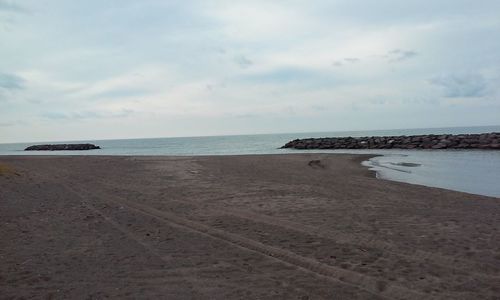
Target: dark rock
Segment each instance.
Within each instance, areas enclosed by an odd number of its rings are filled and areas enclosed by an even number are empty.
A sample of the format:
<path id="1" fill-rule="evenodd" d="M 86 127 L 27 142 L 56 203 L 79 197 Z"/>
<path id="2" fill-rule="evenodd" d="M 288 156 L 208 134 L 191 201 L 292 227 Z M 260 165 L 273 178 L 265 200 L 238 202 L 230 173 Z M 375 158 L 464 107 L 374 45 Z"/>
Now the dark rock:
<path id="1" fill-rule="evenodd" d="M 308 162 L 308 165 L 313 168 L 320 168 L 324 169 L 325 167 L 321 162 L 320 160 L 312 160 Z"/>
<path id="2" fill-rule="evenodd" d="M 435 135 L 401 136 L 353 137 L 343 137 L 310 139 L 296 139 L 285 144 L 282 148 L 307 149 L 389 149 L 393 148 L 406 149 L 487 149 L 496 150 L 500 149 L 499 141 L 500 133 L 485 133 L 485 134 Z"/>
<path id="3" fill-rule="evenodd" d="M 100 147 L 93 144 L 87 144 L 52 144 L 36 145 L 30 146 L 23 150 L 28 151 L 57 151 L 68 150 L 72 151 L 77 150 L 86 150 L 101 149 Z"/>
<path id="4" fill-rule="evenodd" d="M 431 147 L 433 149 L 442 149 L 447 147 L 446 144 L 442 143 L 439 143 Z"/>

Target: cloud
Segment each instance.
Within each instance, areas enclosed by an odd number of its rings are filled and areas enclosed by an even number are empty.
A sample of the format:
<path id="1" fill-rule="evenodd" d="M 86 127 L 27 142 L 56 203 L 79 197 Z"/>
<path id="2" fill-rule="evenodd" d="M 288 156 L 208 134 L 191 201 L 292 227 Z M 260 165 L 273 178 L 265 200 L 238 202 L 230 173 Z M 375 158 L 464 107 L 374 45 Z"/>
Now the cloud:
<path id="1" fill-rule="evenodd" d="M 450 98 L 466 98 L 481 97 L 486 95 L 488 86 L 486 81 L 482 75 L 469 73 L 470 74 L 458 74 L 444 75 L 432 78 L 428 81 L 432 84 L 443 88 L 444 96 Z"/>
<path id="2" fill-rule="evenodd" d="M 253 61 L 244 56 L 237 56 L 239 57 L 235 57 L 235 62 L 242 68 L 247 68 L 253 65 Z"/>
<path id="3" fill-rule="evenodd" d="M 40 115 L 44 118 L 54 120 L 76 120 L 97 119 L 116 118 L 125 117 L 133 113 L 133 111 L 129 109 L 123 109 L 120 111 L 114 112 L 92 111 L 70 112 L 47 112 Z"/>
<path id="4" fill-rule="evenodd" d="M 23 78 L 13 74 L 1 73 L 0 74 L 0 89 L 13 90 L 19 90 L 24 89 L 24 85 L 25 81 Z"/>
<path id="5" fill-rule="evenodd" d="M 25 89 L 25 81 L 23 78 L 13 74 L 1 73 L 0 74 L 0 101 L 6 100 L 12 96 L 13 96 L 14 92 Z"/>
<path id="6" fill-rule="evenodd" d="M 310 69 L 295 67 L 279 67 L 267 71 L 243 75 L 238 78 L 245 82 L 253 83 L 266 84 L 284 84 L 293 82 L 294 83 L 304 83 L 313 81 L 319 83 L 324 82 L 325 78 L 325 73 L 321 71 Z"/>
<path id="7" fill-rule="evenodd" d="M 152 92 L 144 89 L 134 88 L 115 88 L 117 89 L 112 89 L 98 93 L 97 93 L 93 96 L 96 98 L 120 98 L 135 97 L 148 95 L 148 94 Z"/>
<path id="8" fill-rule="evenodd" d="M 416 51 L 408 50 L 395 49 L 387 53 L 385 56 L 390 62 L 399 62 L 413 58 L 419 54 Z"/>
<path id="9" fill-rule="evenodd" d="M 24 12 L 25 10 L 24 8 L 18 5 L 13 3 L 12 1 L 0 0 L 0 11 L 20 12 Z"/>
<path id="10" fill-rule="evenodd" d="M 346 64 L 352 64 L 357 63 L 361 61 L 361 59 L 354 57 L 349 57 L 345 58 L 341 59 L 343 60 L 338 60 L 333 62 L 332 65 L 336 67 L 340 67 Z"/>
<path id="11" fill-rule="evenodd" d="M 350 58 L 344 58 L 344 61 L 351 63 L 356 63 L 360 61 L 360 59 L 358 58 L 348 57 Z"/>
<path id="12" fill-rule="evenodd" d="M 212 83 L 206 84 L 206 90 L 210 91 L 208 92 L 213 92 L 220 89 L 224 89 L 228 87 L 227 86 L 226 83 L 222 82 L 220 83 Z"/>
<path id="13" fill-rule="evenodd" d="M 417 56 L 418 54 L 416 51 L 410 50 L 396 49 L 389 51 L 384 54 L 380 55 L 371 55 L 367 57 L 382 59 L 392 63 L 399 62 L 411 59 Z M 344 66 L 348 64 L 354 64 L 358 63 L 362 61 L 359 57 L 346 57 L 342 59 L 334 61 L 332 64 L 333 66 L 338 67 Z M 362 62 L 368 62 L 371 60 L 365 58 Z"/>
<path id="14" fill-rule="evenodd" d="M 9 102 L 1 107 L 4 122 L 27 120 L 27 125 L 2 127 L 0 140 L 73 138 L 92 136 L 98 138 L 118 136 L 155 136 L 251 132 L 307 130 L 335 127 L 347 128 L 380 126 L 381 122 L 393 128 L 409 126 L 402 116 L 408 111 L 418 111 L 425 115 L 446 115 L 450 107 L 441 104 L 456 103 L 459 108 L 476 109 L 477 114 L 455 113 L 454 117 L 465 125 L 497 122 L 500 111 L 500 90 L 495 83 L 499 77 L 500 40 L 490 38 L 500 35 L 500 1 L 484 0 L 479 4 L 464 0 L 435 1 L 424 6 L 418 0 L 396 1 L 326 0 L 300 1 L 149 1 L 147 6 L 135 1 L 108 1 L 104 6 L 98 1 L 40 1 L 0 0 L 0 55 L 3 59 L 0 75 L 0 97 Z M 467 70 L 482 74 L 487 81 L 455 75 L 432 77 L 444 71 L 452 73 Z M 278 129 L 272 121 L 265 130 L 261 117 L 273 114 L 283 121 Z M 227 126 L 231 115 L 249 116 L 240 126 Z M 445 97 L 481 95 L 487 94 L 481 101 Z M 349 112 L 353 106 L 371 114 L 361 116 Z M 415 98 L 436 99 L 437 106 L 425 101 L 402 101 Z M 440 126 L 441 118 L 431 125 L 421 118 L 421 126 Z M 135 112 L 121 119 L 122 109 Z M 286 107 L 294 108 L 296 116 L 291 113 Z M 302 122 L 297 122 L 297 116 L 303 116 Z M 385 104 L 373 99 L 385 99 Z M 15 12 L 23 10 L 31 15 Z M 63 122 L 72 126 L 59 126 Z"/>

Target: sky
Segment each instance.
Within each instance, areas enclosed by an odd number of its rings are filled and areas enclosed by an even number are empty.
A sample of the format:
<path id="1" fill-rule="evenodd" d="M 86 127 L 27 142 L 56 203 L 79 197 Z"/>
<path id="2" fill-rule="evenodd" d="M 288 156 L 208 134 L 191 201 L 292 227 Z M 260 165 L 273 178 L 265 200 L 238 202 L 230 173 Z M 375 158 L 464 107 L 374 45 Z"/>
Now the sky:
<path id="1" fill-rule="evenodd" d="M 257 1 L 214 1 L 94 0 L 78 1 L 56 0 L 0 0 L 0 143 L 28 141 L 45 141 L 270 133 L 500 125 L 500 1 L 422 0 Z"/>

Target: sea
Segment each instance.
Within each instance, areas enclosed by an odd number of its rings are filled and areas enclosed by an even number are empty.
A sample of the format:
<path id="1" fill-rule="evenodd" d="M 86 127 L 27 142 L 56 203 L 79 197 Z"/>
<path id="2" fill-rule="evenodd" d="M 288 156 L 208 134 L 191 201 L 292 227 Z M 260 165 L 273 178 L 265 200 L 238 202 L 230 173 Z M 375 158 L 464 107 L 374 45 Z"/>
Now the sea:
<path id="1" fill-rule="evenodd" d="M 441 188 L 500 198 L 500 151 L 496 150 L 402 150 L 398 149 L 382 150 L 307 150 L 279 149 L 288 141 L 299 138 L 385 136 L 431 134 L 458 134 L 500 132 L 500 126 L 482 126 L 480 127 L 464 127 L 380 130 L 319 132 L 218 136 L 184 137 L 134 139 L 98 140 L 68 141 L 0 144 L 0 155 L 117 155 L 121 156 L 144 155 L 150 156 L 161 155 L 187 156 L 204 155 L 242 155 L 265 154 L 314 153 L 339 153 L 368 154 L 379 155 L 361 163 L 366 167 L 376 171 L 377 177 L 382 180 L 390 180 Z M 46 143 L 92 143 L 98 145 L 103 149 L 86 151 L 22 151 L 29 145 Z"/>

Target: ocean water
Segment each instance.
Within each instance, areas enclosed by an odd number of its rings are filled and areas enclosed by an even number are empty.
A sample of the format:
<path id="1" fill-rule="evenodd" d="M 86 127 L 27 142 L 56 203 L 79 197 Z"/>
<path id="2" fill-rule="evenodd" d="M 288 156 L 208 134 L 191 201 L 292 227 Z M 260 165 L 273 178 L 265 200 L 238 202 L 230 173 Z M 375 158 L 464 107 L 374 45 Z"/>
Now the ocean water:
<path id="1" fill-rule="evenodd" d="M 489 150 L 378 150 L 305 150 L 279 149 L 283 144 L 296 138 L 348 136 L 357 137 L 368 136 L 435 134 L 450 134 L 500 132 L 500 126 L 489 126 L 487 127 L 464 127 L 417 129 L 329 132 L 294 133 L 282 134 L 248 135 L 197 137 L 107 140 L 69 141 L 73 143 L 87 142 L 102 146 L 101 150 L 79 151 L 22 151 L 25 147 L 35 144 L 44 144 L 39 142 L 35 143 L 0 144 L 0 155 L 184 155 L 231 155 L 254 154 L 276 154 L 310 152 L 321 153 L 351 153 L 380 155 L 362 164 L 376 171 L 378 178 L 449 189 L 453 190 L 496 197 L 500 197 L 500 151 Z"/>

